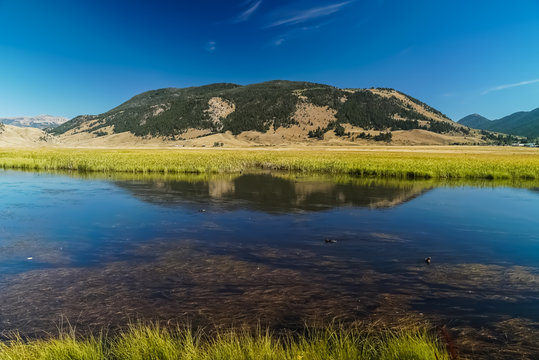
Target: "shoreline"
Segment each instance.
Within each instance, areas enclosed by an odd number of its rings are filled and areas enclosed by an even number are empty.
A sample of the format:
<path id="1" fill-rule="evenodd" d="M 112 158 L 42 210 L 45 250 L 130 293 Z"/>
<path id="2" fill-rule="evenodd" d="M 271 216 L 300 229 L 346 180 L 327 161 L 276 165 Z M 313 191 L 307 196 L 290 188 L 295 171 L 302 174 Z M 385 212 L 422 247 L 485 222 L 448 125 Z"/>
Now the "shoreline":
<path id="1" fill-rule="evenodd" d="M 0 168 L 26 170 L 49 170 L 112 173 L 148 174 L 152 173 L 169 174 L 230 174 L 261 170 L 271 170 L 288 172 L 338 175 L 348 175 L 360 177 L 408 179 L 480 179 L 535 180 L 539 179 L 539 149 L 502 148 L 492 147 L 478 149 L 471 147 L 456 147 L 396 147 L 349 149 L 333 148 L 284 148 L 214 149 L 210 148 L 196 149 L 104 149 L 61 148 L 23 149 L 8 148 L 0 149 Z"/>

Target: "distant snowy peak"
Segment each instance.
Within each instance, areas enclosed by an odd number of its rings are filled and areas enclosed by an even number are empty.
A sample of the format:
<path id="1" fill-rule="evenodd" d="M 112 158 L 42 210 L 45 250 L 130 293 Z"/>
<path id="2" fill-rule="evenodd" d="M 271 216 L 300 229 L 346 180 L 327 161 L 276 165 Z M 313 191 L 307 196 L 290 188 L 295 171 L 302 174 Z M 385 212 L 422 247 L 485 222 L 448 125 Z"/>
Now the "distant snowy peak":
<path id="1" fill-rule="evenodd" d="M 9 125 L 21 127 L 29 127 L 42 129 L 47 128 L 53 128 L 58 126 L 68 121 L 69 119 L 63 117 L 59 117 L 47 115 L 39 115 L 34 117 L 20 117 L 4 118 L 0 118 L 0 122 Z"/>

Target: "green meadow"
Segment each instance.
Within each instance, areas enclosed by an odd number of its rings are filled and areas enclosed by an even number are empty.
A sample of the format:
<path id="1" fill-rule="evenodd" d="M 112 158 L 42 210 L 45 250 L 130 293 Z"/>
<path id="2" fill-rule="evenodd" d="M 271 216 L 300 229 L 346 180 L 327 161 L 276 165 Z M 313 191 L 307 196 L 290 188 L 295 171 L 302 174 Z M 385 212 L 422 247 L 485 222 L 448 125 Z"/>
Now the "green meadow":
<path id="1" fill-rule="evenodd" d="M 0 168 L 8 169 L 93 172 L 111 173 L 115 172 L 148 174 L 152 173 L 169 174 L 191 173 L 196 174 L 236 173 L 263 169 L 316 174 L 349 175 L 368 177 L 423 179 L 491 179 L 530 180 L 539 179 L 539 153 L 538 149 L 487 148 L 429 147 L 417 149 L 411 148 L 370 148 L 359 151 L 332 149 L 271 150 L 263 149 L 236 150 L 206 149 L 197 150 L 189 149 L 131 149 L 127 150 L 111 149 L 46 149 L 30 150 L 0 149 Z"/>
<path id="2" fill-rule="evenodd" d="M 74 331 L 65 332 L 56 337 L 40 340 L 26 340 L 16 335 L 10 340 L 0 344 L 0 360 L 65 360 L 103 360 L 107 359 L 120 360 L 283 360 L 342 360 L 346 359 L 363 360 L 430 360 L 434 359 L 443 360 L 452 359 L 445 346 L 436 336 L 422 330 L 391 331 L 375 334 L 358 329 L 328 328 L 324 330 L 307 330 L 300 335 L 294 334 L 276 336 L 268 331 L 251 332 L 243 330 L 220 332 L 210 336 L 200 331 L 194 332 L 188 329 L 160 327 L 159 325 L 133 325 L 111 337 L 103 334 L 90 337 L 77 337 Z"/>

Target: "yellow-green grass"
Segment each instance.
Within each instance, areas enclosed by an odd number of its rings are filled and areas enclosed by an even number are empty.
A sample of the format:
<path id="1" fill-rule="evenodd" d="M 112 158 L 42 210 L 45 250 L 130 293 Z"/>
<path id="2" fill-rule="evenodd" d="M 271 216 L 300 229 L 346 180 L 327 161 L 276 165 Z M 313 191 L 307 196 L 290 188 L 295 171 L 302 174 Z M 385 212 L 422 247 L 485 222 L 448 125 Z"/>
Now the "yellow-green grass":
<path id="1" fill-rule="evenodd" d="M 442 151 L 427 148 L 420 151 L 407 151 L 400 149 L 392 149 L 361 151 L 316 149 L 310 150 L 208 150 L 164 149 L 142 150 L 80 149 L 0 150 L 0 168 L 34 170 L 59 170 L 95 172 L 154 173 L 170 174 L 189 173 L 209 174 L 214 173 L 235 173 L 259 169 L 266 169 L 310 173 L 343 174 L 362 176 L 396 178 L 473 179 L 539 179 L 539 151 L 517 151 L 510 148 L 505 151 L 499 149 L 478 151 L 460 150 Z"/>
<path id="2" fill-rule="evenodd" d="M 322 330 L 308 331 L 300 335 L 286 335 L 276 336 L 267 331 L 231 331 L 214 334 L 210 336 L 200 332 L 193 332 L 188 329 L 171 329 L 154 325 L 139 325 L 134 325 L 114 336 L 78 337 L 72 332 L 65 333 L 56 338 L 41 340 L 24 340 L 19 336 L 0 344 L 0 360 L 25 360 L 29 359 L 56 360 L 99 360 L 103 359 L 126 360 L 188 360 L 339 360 L 343 359 L 366 360 L 430 360 L 434 359 L 449 360 L 450 356 L 440 340 L 425 330 L 414 330 L 388 331 L 376 334 L 357 329 L 329 328 Z"/>

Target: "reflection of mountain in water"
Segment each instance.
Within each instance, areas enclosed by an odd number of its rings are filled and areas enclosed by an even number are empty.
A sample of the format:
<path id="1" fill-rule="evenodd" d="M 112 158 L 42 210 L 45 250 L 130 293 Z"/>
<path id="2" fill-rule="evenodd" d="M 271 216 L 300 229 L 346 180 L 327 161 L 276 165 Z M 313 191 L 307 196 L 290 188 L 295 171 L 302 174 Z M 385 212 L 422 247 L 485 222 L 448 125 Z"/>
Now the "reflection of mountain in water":
<path id="1" fill-rule="evenodd" d="M 291 179 L 264 174 L 249 174 L 233 178 L 217 178 L 204 181 L 173 180 L 161 181 L 118 181 L 117 185 L 127 190 L 136 197 L 144 201 L 161 205 L 185 205 L 210 202 L 222 204 L 223 206 L 233 208 L 240 205 L 263 211 L 276 212 L 284 212 L 294 210 L 304 210 L 313 211 L 345 206 L 380 208 L 392 207 L 410 200 L 433 188 L 431 184 L 408 182 L 379 182 L 368 180 L 340 183 L 334 183 L 329 181 L 306 179 Z"/>

